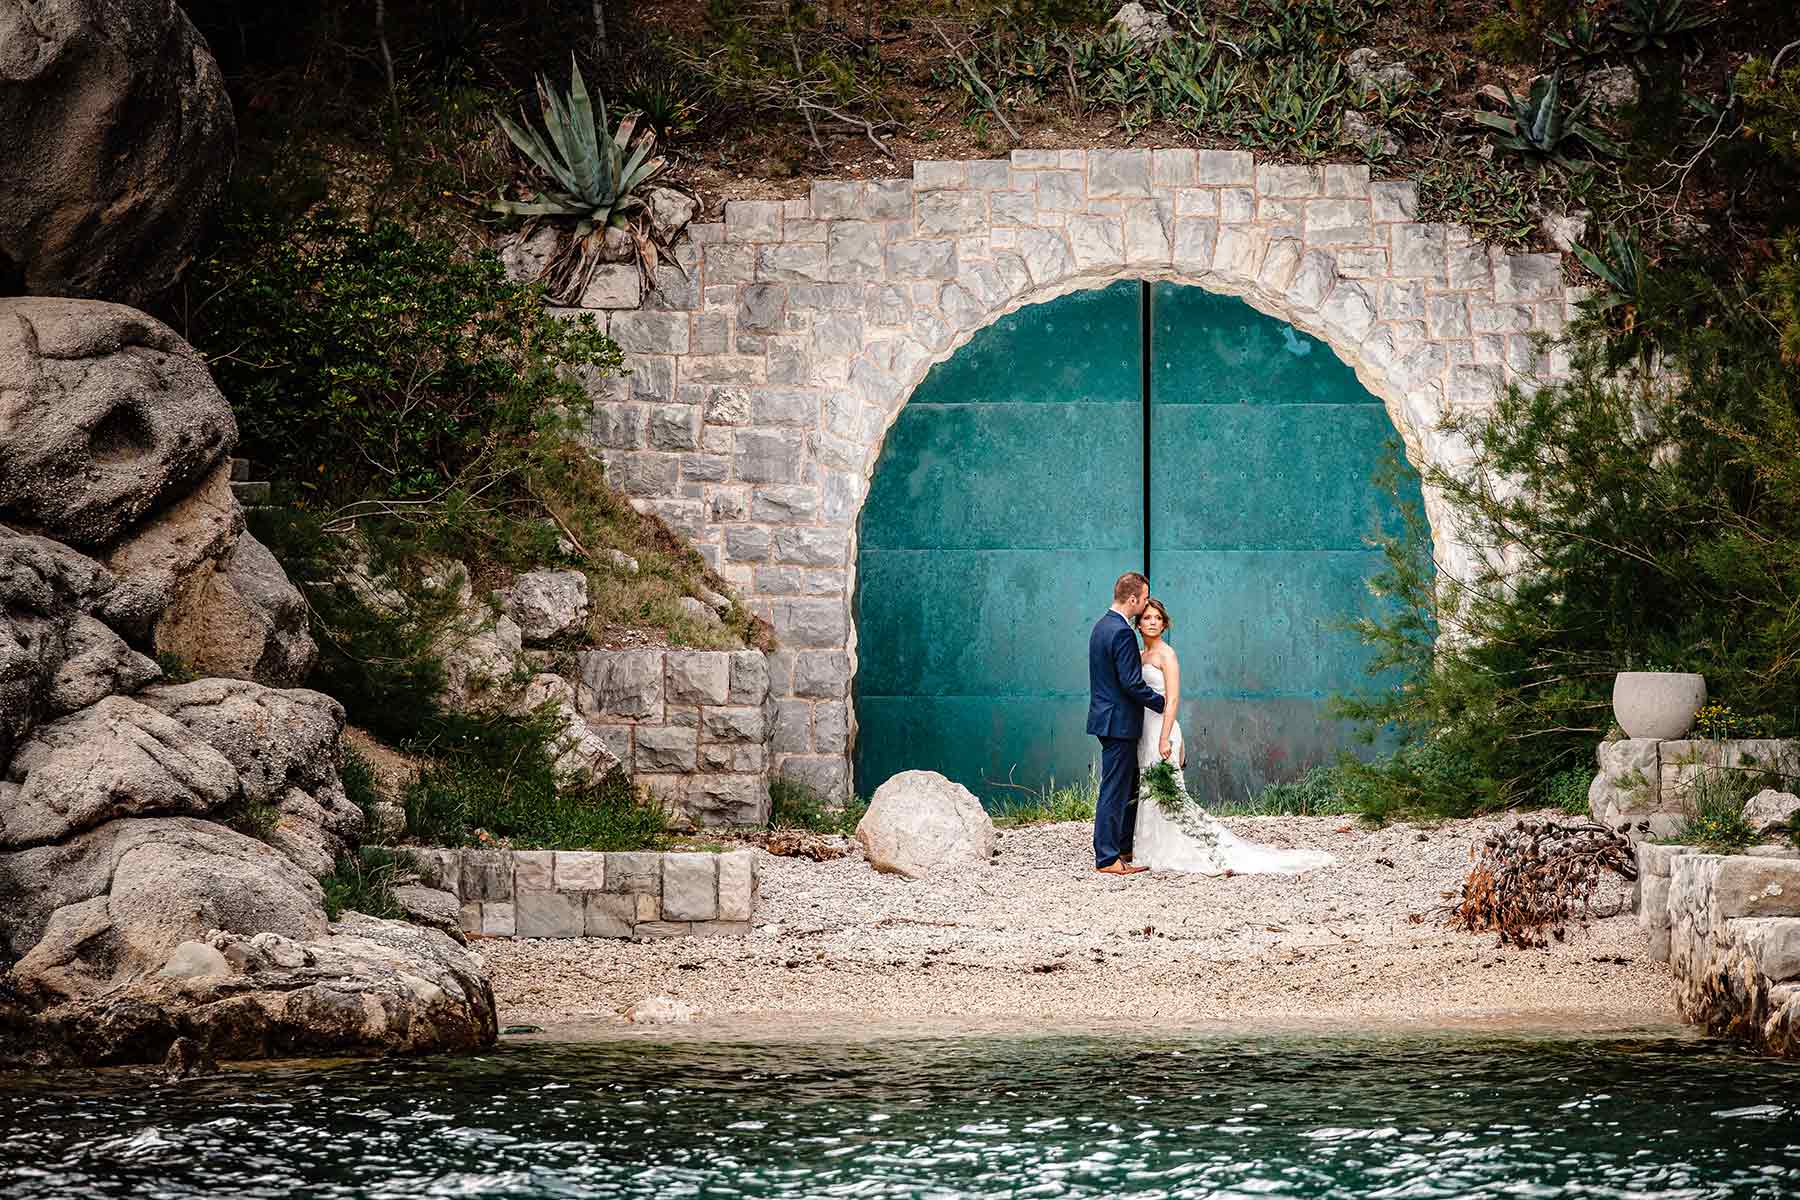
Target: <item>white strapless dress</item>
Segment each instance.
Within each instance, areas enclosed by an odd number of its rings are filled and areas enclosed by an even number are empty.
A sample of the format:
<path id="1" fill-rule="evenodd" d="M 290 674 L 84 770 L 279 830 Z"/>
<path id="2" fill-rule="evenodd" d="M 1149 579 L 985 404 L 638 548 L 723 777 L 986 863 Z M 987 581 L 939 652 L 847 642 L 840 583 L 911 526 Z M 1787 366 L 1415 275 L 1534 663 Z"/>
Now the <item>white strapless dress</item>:
<path id="1" fill-rule="evenodd" d="M 1284 850 L 1249 842 L 1235 836 L 1188 796 L 1181 770 L 1175 773 L 1182 790 L 1183 810 L 1179 820 L 1166 815 L 1146 789 L 1141 787 L 1134 835 L 1133 862 L 1155 871 L 1176 871 L 1214 875 L 1232 873 L 1296 874 L 1336 864 L 1332 855 L 1320 850 Z M 1163 716 L 1147 710 L 1137 758 L 1141 770 L 1160 762 L 1159 743 Z M 1160 668 L 1147 664 L 1142 668 L 1146 683 L 1160 695 L 1166 695 L 1165 680 Z M 1171 729 L 1172 761 L 1179 765 L 1182 759 L 1182 736 L 1178 720 Z"/>

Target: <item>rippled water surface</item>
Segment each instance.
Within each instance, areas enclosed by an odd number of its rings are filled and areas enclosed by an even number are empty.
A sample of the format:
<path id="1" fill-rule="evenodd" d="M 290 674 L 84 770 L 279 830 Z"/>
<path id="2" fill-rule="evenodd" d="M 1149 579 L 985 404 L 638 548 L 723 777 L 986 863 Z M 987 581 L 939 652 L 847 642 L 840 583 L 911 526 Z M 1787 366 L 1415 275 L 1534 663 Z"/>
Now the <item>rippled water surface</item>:
<path id="1" fill-rule="evenodd" d="M 0 1078 L 0 1196 L 13 1197 L 815 1197 L 826 1196 L 1765 1197 L 1800 1196 L 1800 1069 L 1748 1058 L 1719 1045 L 1659 1034 L 1586 1038 L 1421 1034 L 1344 1037 L 965 1037 L 846 1042 L 510 1044 L 482 1057 L 251 1070 L 169 1085 L 150 1072 Z"/>

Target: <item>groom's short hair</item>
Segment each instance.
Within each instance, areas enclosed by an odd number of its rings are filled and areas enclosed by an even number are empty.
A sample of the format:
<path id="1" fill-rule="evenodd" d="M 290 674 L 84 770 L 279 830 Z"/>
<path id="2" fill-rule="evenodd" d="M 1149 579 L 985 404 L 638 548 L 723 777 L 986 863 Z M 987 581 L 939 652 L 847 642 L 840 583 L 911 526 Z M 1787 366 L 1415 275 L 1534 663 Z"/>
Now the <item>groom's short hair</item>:
<path id="1" fill-rule="evenodd" d="M 1148 580 L 1142 573 L 1128 572 L 1119 577 L 1114 586 L 1113 599 L 1115 603 L 1126 602 L 1136 597 L 1140 592 L 1148 590 Z"/>

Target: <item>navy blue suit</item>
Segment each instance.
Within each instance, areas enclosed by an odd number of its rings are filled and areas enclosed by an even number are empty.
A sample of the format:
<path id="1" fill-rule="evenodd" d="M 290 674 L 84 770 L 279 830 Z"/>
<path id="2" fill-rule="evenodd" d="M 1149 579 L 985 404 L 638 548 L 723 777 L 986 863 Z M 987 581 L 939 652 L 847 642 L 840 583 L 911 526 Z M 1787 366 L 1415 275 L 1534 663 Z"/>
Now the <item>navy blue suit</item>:
<path id="1" fill-rule="evenodd" d="M 1142 730 L 1144 709 L 1162 713 L 1165 700 L 1144 682 L 1137 639 L 1128 620 L 1111 608 L 1093 627 L 1089 642 L 1090 705 L 1086 731 L 1100 739 L 1102 752 L 1102 775 L 1095 822 L 1094 845 L 1097 866 L 1104 867 L 1131 852 L 1136 813 L 1137 749 Z"/>

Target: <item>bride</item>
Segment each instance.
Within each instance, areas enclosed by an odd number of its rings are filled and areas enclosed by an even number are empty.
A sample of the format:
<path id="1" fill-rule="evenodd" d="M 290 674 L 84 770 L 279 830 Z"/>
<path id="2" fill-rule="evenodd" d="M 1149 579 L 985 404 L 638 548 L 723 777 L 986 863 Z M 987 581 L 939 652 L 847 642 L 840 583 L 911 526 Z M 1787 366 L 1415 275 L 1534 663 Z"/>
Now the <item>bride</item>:
<path id="1" fill-rule="evenodd" d="M 1181 814 L 1172 819 L 1149 794 L 1140 796 L 1134 834 L 1134 863 L 1149 869 L 1200 873 L 1209 875 L 1263 873 L 1297 874 L 1336 863 L 1332 855 L 1316 850 L 1281 850 L 1245 841 L 1230 833 L 1187 795 L 1180 768 L 1185 767 L 1185 750 L 1176 714 L 1179 706 L 1180 668 L 1174 649 L 1164 640 L 1171 623 L 1162 602 L 1151 597 L 1137 621 L 1144 644 L 1141 656 L 1144 681 L 1168 701 L 1159 721 L 1147 713 L 1138 751 L 1139 770 L 1146 770 L 1162 761 L 1172 761 L 1177 767 L 1175 778 L 1181 791 Z"/>

